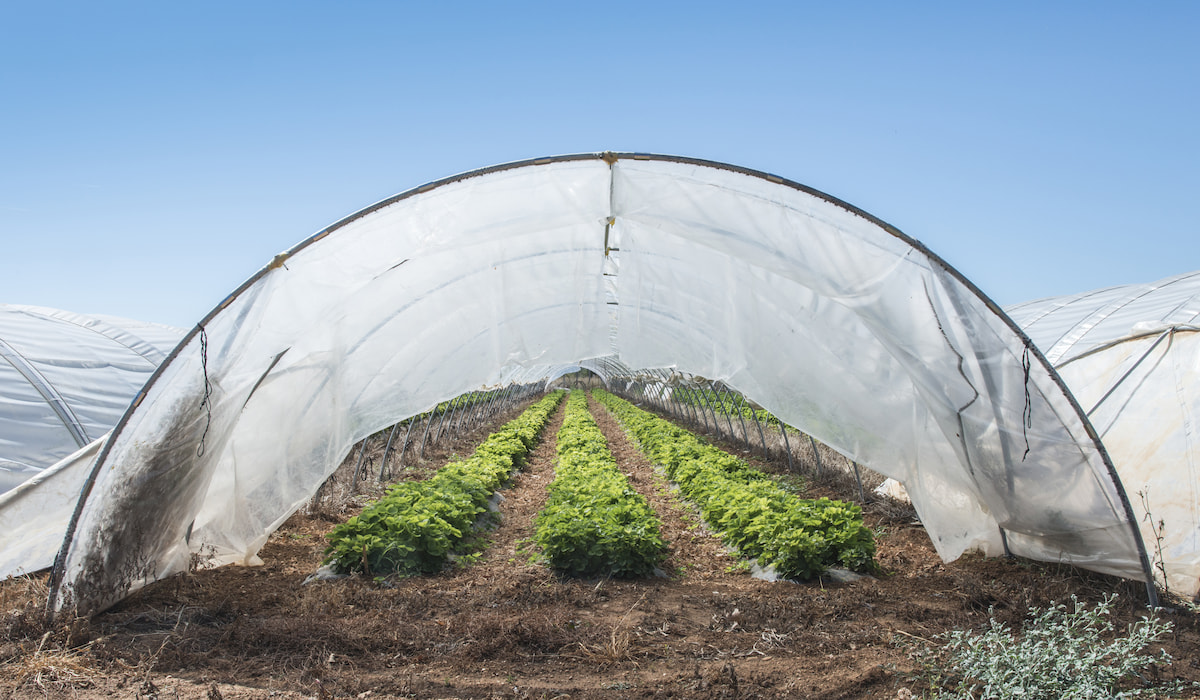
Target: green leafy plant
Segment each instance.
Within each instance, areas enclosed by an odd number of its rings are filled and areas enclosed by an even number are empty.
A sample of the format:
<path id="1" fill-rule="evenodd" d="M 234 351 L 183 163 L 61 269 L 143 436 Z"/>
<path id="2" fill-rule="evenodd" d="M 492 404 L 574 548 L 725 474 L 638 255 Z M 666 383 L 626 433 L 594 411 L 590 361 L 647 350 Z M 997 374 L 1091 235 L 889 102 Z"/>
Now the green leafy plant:
<path id="1" fill-rule="evenodd" d="M 875 544 L 870 530 L 864 526 L 860 507 L 828 498 L 800 499 L 745 462 L 705 443 L 692 433 L 644 411 L 611 394 L 598 389 L 592 393 L 613 414 L 649 458 L 663 467 L 687 499 L 696 504 L 705 523 L 744 556 L 758 559 L 763 565 L 774 565 L 779 574 L 787 578 L 812 579 L 831 566 L 840 565 L 858 571 L 874 571 Z"/>
<path id="2" fill-rule="evenodd" d="M 554 392 L 491 435 L 466 459 L 448 464 L 427 480 L 402 482 L 391 486 L 384 497 L 369 505 L 358 515 L 335 527 L 327 537 L 330 543 L 325 552 L 327 563 L 340 573 L 360 572 L 372 576 L 396 573 L 407 574 L 429 573 L 441 570 L 447 559 L 470 533 L 478 516 L 485 512 L 488 499 L 523 461 L 549 416 L 562 398 L 563 392 Z"/>
<path id="3" fill-rule="evenodd" d="M 1074 700 L 1155 696 L 1169 689 L 1162 686 L 1121 687 L 1123 681 L 1145 681 L 1140 672 L 1158 664 L 1170 664 L 1171 658 L 1163 649 L 1156 655 L 1144 649 L 1171 629 L 1171 623 L 1152 616 L 1130 626 L 1124 635 L 1113 636 L 1113 623 L 1108 619 L 1116 596 L 1112 594 L 1090 608 L 1072 595 L 1071 606 L 1052 604 L 1044 610 L 1030 607 L 1029 618 L 1018 635 L 992 615 L 988 628 L 981 632 L 958 630 L 933 638 L 944 645 L 919 647 L 912 655 L 923 665 L 934 698 L 963 697 L 985 699 L 1021 698 L 1028 700 L 1065 698 Z"/>
<path id="4" fill-rule="evenodd" d="M 662 560 L 665 548 L 660 532 L 658 520 L 645 498 L 630 488 L 628 481 L 619 471 L 602 434 L 587 409 L 586 396 L 581 392 L 573 392 L 568 400 L 564 423 L 558 435 L 556 479 L 550 484 L 548 501 L 537 517 L 534 538 L 547 562 L 553 567 L 574 575 L 610 575 L 616 577 L 649 576 Z"/>

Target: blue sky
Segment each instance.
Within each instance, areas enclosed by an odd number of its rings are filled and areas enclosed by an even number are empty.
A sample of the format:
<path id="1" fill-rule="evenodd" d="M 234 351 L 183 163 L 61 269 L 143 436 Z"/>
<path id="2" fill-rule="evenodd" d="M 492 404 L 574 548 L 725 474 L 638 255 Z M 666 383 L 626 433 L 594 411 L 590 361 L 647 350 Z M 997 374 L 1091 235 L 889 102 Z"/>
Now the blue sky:
<path id="1" fill-rule="evenodd" d="M 1200 197 L 1200 3 L 1017 2 L 659 3 L 144 2 L 70 3 L 5 1 L 0 10 L 0 300 L 191 326 L 271 257 L 345 215 L 395 193 L 458 172 L 502 162 L 554 154 L 611 150 L 658 152 L 717 160 L 776 173 L 853 203 L 918 238 L 1001 304 L 1159 278 L 1200 268 L 1200 227 L 1192 210 Z"/>

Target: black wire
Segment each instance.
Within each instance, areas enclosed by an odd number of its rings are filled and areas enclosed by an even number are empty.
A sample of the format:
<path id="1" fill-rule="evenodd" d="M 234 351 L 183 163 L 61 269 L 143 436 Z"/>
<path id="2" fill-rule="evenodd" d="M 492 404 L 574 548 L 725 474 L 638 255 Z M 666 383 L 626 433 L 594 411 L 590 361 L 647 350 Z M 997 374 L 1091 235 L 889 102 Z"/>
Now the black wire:
<path id="1" fill-rule="evenodd" d="M 1029 388 L 1031 369 L 1030 350 L 1027 344 L 1023 352 L 1022 363 L 1024 378 L 1024 388 L 1025 394 L 1022 421 L 1023 434 L 1026 444 L 1026 448 L 1021 461 L 1025 461 L 1031 449 L 1028 434 L 1028 429 L 1032 427 L 1032 407 L 1031 396 Z"/>
<path id="2" fill-rule="evenodd" d="M 202 369 L 204 377 L 204 397 L 201 404 L 201 408 L 206 408 L 206 424 L 196 453 L 197 457 L 202 457 L 205 451 L 205 441 L 211 425 L 211 400 L 212 390 L 207 371 L 207 353 L 208 345 L 206 329 L 202 325 L 200 329 Z"/>

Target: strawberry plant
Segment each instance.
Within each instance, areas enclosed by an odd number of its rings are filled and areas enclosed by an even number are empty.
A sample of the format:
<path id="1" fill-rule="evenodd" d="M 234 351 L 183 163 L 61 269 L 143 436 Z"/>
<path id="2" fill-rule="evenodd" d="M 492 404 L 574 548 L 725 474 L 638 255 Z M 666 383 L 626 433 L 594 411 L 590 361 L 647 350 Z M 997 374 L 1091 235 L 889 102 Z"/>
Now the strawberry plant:
<path id="1" fill-rule="evenodd" d="M 592 394 L 613 413 L 650 459 L 662 466 L 688 499 L 696 503 L 705 522 L 742 555 L 758 559 L 763 565 L 772 565 L 786 578 L 812 579 L 834 564 L 858 571 L 873 570 L 875 546 L 872 533 L 864 526 L 859 506 L 825 498 L 800 500 L 740 459 L 702 442 L 695 435 L 599 389 Z"/>
<path id="2" fill-rule="evenodd" d="M 326 560 L 339 573 L 361 572 L 370 575 L 431 573 L 442 569 L 447 558 L 470 532 L 478 516 L 486 510 L 486 502 L 523 461 L 549 416 L 561 400 L 563 392 L 554 392 L 491 435 L 466 459 L 446 465 L 431 478 L 423 481 L 407 481 L 392 485 L 383 498 L 369 505 L 358 515 L 335 527 L 328 537 L 330 543 L 325 552 Z"/>
<path id="3" fill-rule="evenodd" d="M 537 518 L 534 539 L 541 548 L 543 556 L 552 567 L 580 576 L 603 575 L 634 577 L 650 575 L 663 557 L 665 544 L 661 537 L 657 518 L 645 498 L 630 488 L 628 481 L 619 471 L 602 434 L 588 411 L 584 393 L 575 391 L 568 400 L 566 417 L 558 436 L 556 477 L 550 486 L 547 504 Z"/>

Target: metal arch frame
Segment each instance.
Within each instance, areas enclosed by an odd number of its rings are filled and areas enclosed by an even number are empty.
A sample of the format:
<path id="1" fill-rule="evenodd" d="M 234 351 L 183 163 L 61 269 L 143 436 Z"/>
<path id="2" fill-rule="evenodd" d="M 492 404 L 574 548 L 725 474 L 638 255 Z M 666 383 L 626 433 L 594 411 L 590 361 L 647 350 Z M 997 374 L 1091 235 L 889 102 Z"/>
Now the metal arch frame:
<path id="1" fill-rule="evenodd" d="M 82 448 L 91 442 L 85 427 L 76 415 L 71 406 L 52 383 L 31 363 L 23 355 L 4 340 L 0 338 L 0 359 L 9 363 L 38 393 L 50 407 L 76 443 L 77 448 Z"/>
<path id="2" fill-rule="evenodd" d="M 85 481 L 50 576 L 47 610 L 51 616 L 65 572 L 65 564 L 79 519 L 97 478 L 120 434 L 142 401 L 172 363 L 204 330 L 208 323 L 267 274 L 283 266 L 287 260 L 353 222 L 391 205 L 448 185 L 495 173 L 522 168 L 583 161 L 603 161 L 611 165 L 622 160 L 667 162 L 737 173 L 805 193 L 867 221 L 908 245 L 963 286 L 1004 323 L 1059 389 L 1076 415 L 1097 451 L 1122 504 L 1139 556 L 1151 605 L 1156 607 L 1158 598 L 1147 550 L 1129 497 L 1110 457 L 1093 425 L 1075 397 L 1045 355 L 999 305 L 960 272 L 918 240 L 909 236 L 896 227 L 836 197 L 789 179 L 754 169 L 699 158 L 634 152 L 602 152 L 564 155 L 523 160 L 481 168 L 429 182 L 373 204 L 326 227 L 275 258 L 231 293 L 190 330 L 149 378 L 117 424 Z"/>

